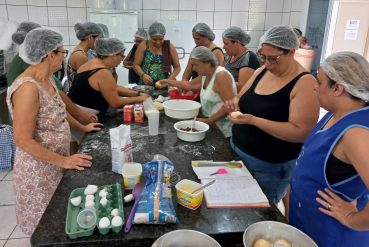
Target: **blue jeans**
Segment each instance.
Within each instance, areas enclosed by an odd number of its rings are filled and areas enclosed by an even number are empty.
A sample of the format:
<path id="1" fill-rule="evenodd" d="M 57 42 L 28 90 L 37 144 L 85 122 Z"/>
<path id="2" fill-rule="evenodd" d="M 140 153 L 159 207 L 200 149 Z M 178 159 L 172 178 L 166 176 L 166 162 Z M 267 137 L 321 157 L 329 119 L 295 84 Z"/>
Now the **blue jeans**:
<path id="1" fill-rule="evenodd" d="M 277 203 L 283 198 L 290 183 L 292 179 L 292 176 L 296 161 L 296 159 L 281 163 L 272 163 L 264 161 L 249 155 L 240 150 L 237 146 L 235 146 L 232 139 L 230 143 L 234 151 L 239 155 L 246 166 L 261 186 L 276 203 Z"/>

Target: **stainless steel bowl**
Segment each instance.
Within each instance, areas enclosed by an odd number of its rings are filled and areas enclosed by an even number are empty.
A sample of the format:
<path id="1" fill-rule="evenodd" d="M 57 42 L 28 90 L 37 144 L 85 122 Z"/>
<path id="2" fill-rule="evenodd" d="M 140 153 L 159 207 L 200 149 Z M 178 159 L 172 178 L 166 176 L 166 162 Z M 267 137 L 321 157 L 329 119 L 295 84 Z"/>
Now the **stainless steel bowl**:
<path id="1" fill-rule="evenodd" d="M 284 239 L 293 246 L 304 247 L 319 247 L 315 243 L 311 238 L 301 231 L 287 224 L 282 223 L 273 221 L 261 221 L 263 222 L 258 222 L 251 225 L 247 228 L 244 234 L 243 238 L 243 242 L 245 247 L 253 247 L 254 243 L 259 239 L 264 239 L 268 241 L 273 244 L 276 240 L 280 239 Z"/>
<path id="2" fill-rule="evenodd" d="M 197 231 L 189 230 L 177 230 L 168 233 L 162 236 L 158 239 L 156 240 L 152 246 L 153 247 L 186 247 L 190 246 L 213 247 L 221 247 L 214 239 L 207 235 L 203 233 Z"/>
<path id="3" fill-rule="evenodd" d="M 132 87 L 132 90 L 136 91 L 140 91 L 151 96 L 153 96 L 153 95 L 155 88 L 153 86 L 145 85 L 140 85 Z"/>

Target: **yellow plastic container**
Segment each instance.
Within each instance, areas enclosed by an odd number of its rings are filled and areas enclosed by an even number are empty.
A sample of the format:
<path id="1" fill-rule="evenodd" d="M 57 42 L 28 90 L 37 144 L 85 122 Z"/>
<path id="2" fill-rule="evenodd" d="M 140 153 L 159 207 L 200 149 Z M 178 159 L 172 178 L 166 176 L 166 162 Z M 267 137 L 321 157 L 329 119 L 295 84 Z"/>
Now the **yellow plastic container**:
<path id="1" fill-rule="evenodd" d="M 190 209 L 195 210 L 202 204 L 203 198 L 203 189 L 199 191 L 198 190 L 195 194 L 191 194 L 191 192 L 195 190 L 200 188 L 202 185 L 198 183 L 194 182 L 190 180 L 186 179 L 182 180 L 175 186 L 177 191 L 177 200 L 179 204 Z"/>
<path id="2" fill-rule="evenodd" d="M 142 173 L 143 169 L 141 163 L 129 162 L 123 165 L 122 172 L 124 183 L 124 185 L 125 189 L 130 190 L 132 190 L 137 183 L 140 183 L 140 177 Z"/>

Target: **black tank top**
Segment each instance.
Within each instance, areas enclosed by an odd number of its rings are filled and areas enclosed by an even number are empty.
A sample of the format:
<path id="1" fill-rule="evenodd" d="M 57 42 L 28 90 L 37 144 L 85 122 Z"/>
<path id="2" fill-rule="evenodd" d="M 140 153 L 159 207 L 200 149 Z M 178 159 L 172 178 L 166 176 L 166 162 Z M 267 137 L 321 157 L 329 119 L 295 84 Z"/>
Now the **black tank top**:
<path id="1" fill-rule="evenodd" d="M 328 181 L 329 184 L 332 185 L 340 182 L 345 180 L 358 174 L 354 166 L 344 162 L 340 160 L 331 153 L 327 161 L 326 166 L 326 177 Z"/>
<path id="2" fill-rule="evenodd" d="M 102 69 L 107 69 L 105 68 L 97 68 L 97 69 L 85 71 L 80 73 L 76 73 L 74 80 L 73 85 L 70 90 L 68 96 L 74 103 L 79 105 L 85 107 L 97 110 L 104 112 L 108 109 L 109 105 L 103 96 L 102 93 L 93 89 L 89 83 L 89 78 L 97 72 Z"/>
<path id="3" fill-rule="evenodd" d="M 133 69 L 131 70 L 129 70 L 129 83 L 134 83 L 138 84 L 140 78 Z M 134 62 L 135 57 L 135 53 L 137 50 L 137 45 L 135 44 L 132 49 L 131 52 L 131 53 L 129 61 Z"/>
<path id="4" fill-rule="evenodd" d="M 197 76 L 198 78 L 198 73 L 197 72 L 193 70 L 192 73 L 192 78 L 191 76 L 192 80 L 196 78 Z M 223 50 L 219 47 L 216 47 L 211 50 L 213 53 L 214 50 L 218 50 L 219 49 L 223 54 Z M 197 47 L 196 45 L 195 49 Z"/>
<path id="5" fill-rule="evenodd" d="M 252 125 L 242 124 L 243 125 L 234 124 L 232 130 L 232 135 L 233 143 L 242 151 L 252 156 L 267 162 L 276 163 L 286 162 L 297 158 L 303 145 L 302 143 L 294 143 L 281 140 Z M 240 99 L 239 102 L 240 111 L 244 114 L 249 114 L 266 119 L 279 122 L 288 122 L 289 116 L 290 94 L 296 83 L 303 75 L 310 74 L 306 72 L 301 73 L 290 82 L 278 91 L 269 95 L 260 95 L 255 93 L 255 89 L 261 79 L 267 71 L 265 68 L 256 78 L 251 87 L 243 95 Z"/>

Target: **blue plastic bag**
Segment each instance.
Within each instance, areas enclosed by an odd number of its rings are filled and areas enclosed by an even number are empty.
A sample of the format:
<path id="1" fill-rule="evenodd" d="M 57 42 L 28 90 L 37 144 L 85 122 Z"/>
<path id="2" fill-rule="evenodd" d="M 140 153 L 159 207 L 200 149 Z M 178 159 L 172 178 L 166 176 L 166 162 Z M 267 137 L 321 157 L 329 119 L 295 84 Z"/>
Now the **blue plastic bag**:
<path id="1" fill-rule="evenodd" d="M 151 224 L 174 223 L 179 223 L 173 206 L 170 186 L 169 182 L 171 173 L 174 169 L 174 165 L 164 156 L 160 155 L 155 155 L 153 161 L 143 165 L 146 181 L 145 187 L 141 193 L 135 212 L 133 223 L 138 224 Z"/>

